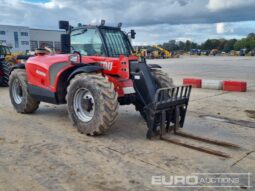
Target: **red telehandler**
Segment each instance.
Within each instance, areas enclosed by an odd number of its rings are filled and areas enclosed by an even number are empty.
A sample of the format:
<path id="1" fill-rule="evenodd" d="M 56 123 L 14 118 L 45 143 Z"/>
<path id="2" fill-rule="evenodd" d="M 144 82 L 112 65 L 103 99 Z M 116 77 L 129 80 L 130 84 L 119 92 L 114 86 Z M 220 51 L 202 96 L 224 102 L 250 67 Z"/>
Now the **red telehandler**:
<path id="1" fill-rule="evenodd" d="M 148 65 L 145 60 L 139 61 L 138 57 L 133 56 L 133 50 L 129 38 L 135 38 L 135 31 L 132 30 L 128 33 L 122 32 L 120 23 L 117 27 L 106 26 L 103 20 L 99 26 L 85 25 L 80 25 L 77 27 L 70 26 L 68 21 L 60 21 L 59 24 L 60 29 L 65 29 L 67 33 L 61 35 L 62 54 L 55 54 L 51 51 L 43 49 L 38 49 L 35 56 L 29 57 L 25 64 L 17 64 L 12 68 L 9 83 L 9 87 L 11 101 L 15 109 L 20 113 L 32 113 L 38 109 L 40 102 L 46 102 L 56 104 L 67 104 L 69 115 L 75 127 L 82 133 L 90 135 L 94 135 L 101 134 L 113 125 L 117 117 L 119 104 L 124 105 L 133 104 L 140 113 L 147 123 L 148 128 L 147 135 L 149 139 L 159 134 L 162 140 L 162 132 L 174 130 L 177 134 L 177 127 L 183 127 L 191 90 L 191 86 L 186 86 L 174 87 L 171 78 L 165 73 L 161 69 L 160 65 Z M 182 143 L 172 141 L 170 142 L 184 146 Z"/>
<path id="2" fill-rule="evenodd" d="M 60 29 L 65 29 L 66 33 L 61 36 L 62 54 L 55 54 L 44 49 L 38 49 L 35 56 L 29 57 L 25 64 L 18 64 L 12 68 L 9 84 L 11 101 L 16 110 L 21 113 L 32 113 L 37 109 L 41 101 L 56 104 L 63 104 L 67 103 L 69 115 L 73 122 L 80 132 L 91 135 L 100 134 L 109 128 L 115 121 L 118 114 L 118 105 L 133 104 L 147 122 L 149 130 L 146 137 L 150 138 L 157 133 L 159 125 L 163 117 L 165 122 L 168 126 L 172 123 L 179 123 L 182 127 L 184 122 L 191 86 L 173 87 L 172 79 L 160 69 L 159 65 L 148 65 L 145 60 L 139 62 L 138 57 L 132 55 L 133 51 L 129 38 L 135 38 L 135 31 L 132 30 L 128 33 L 122 32 L 120 24 L 116 27 L 105 26 L 103 20 L 99 26 L 85 25 L 80 25 L 74 28 L 66 21 L 60 21 L 59 24 Z M 162 112 L 165 113 L 162 117 Z"/>

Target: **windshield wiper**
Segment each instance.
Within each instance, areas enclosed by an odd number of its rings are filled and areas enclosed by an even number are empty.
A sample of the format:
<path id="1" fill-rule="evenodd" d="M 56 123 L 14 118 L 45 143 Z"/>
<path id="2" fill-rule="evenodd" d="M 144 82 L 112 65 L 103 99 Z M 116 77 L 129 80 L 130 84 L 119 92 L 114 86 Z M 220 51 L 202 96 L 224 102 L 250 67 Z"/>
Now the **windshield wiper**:
<path id="1" fill-rule="evenodd" d="M 71 36 L 75 36 L 83 34 L 88 30 L 86 29 L 85 29 L 80 32 L 81 33 L 74 34 Z"/>

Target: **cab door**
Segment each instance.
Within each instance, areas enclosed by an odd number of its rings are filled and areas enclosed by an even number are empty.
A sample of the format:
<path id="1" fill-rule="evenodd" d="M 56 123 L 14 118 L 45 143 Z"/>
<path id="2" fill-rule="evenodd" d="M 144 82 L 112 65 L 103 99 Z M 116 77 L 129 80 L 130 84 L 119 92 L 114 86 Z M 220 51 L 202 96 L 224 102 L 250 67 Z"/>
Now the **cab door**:
<path id="1" fill-rule="evenodd" d="M 71 44 L 73 51 L 78 51 L 82 55 L 84 59 L 83 62 L 86 63 L 97 62 L 102 61 L 103 63 L 106 59 L 107 55 L 105 46 L 99 32 L 97 28 L 80 28 L 82 29 L 77 29 L 71 32 Z"/>

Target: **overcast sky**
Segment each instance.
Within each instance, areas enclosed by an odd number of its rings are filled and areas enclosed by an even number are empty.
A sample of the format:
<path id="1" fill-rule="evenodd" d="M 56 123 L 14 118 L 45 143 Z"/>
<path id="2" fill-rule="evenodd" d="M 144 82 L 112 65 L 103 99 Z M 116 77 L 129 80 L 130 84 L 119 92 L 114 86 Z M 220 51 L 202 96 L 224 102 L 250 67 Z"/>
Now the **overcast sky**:
<path id="1" fill-rule="evenodd" d="M 78 23 L 91 24 L 99 24 L 101 19 L 105 19 L 107 24 L 116 26 L 118 22 L 122 22 L 125 30 L 135 29 L 137 33 L 135 44 L 152 44 L 165 42 L 171 39 L 182 40 L 192 40 L 196 42 L 201 42 L 209 38 L 241 38 L 252 32 L 255 32 L 255 0 L 0 0 L 0 24 L 17 25 L 28 26 L 32 28 L 57 29 L 58 25 L 58 20 L 69 20 L 74 26 Z"/>

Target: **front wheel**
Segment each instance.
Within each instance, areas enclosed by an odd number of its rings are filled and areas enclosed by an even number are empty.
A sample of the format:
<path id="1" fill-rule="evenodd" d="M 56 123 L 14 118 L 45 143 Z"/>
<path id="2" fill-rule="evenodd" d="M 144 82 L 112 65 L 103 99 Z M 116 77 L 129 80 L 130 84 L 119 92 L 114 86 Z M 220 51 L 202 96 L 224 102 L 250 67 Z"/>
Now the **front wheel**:
<path id="1" fill-rule="evenodd" d="M 27 78 L 26 73 L 24 69 L 15 69 L 11 74 L 9 80 L 9 92 L 12 104 L 18 113 L 32 113 L 38 109 L 40 102 L 39 102 L 32 98 L 28 91 L 27 82 Z"/>
<path id="2" fill-rule="evenodd" d="M 114 85 L 106 79 L 106 78 L 99 74 L 87 74 L 83 73 L 75 76 L 71 81 L 69 86 L 68 86 L 66 99 L 68 106 L 68 112 L 71 119 L 73 123 L 78 129 L 82 133 L 86 134 L 91 135 L 101 134 L 111 127 L 116 120 L 118 113 L 118 96 L 114 89 Z"/>

